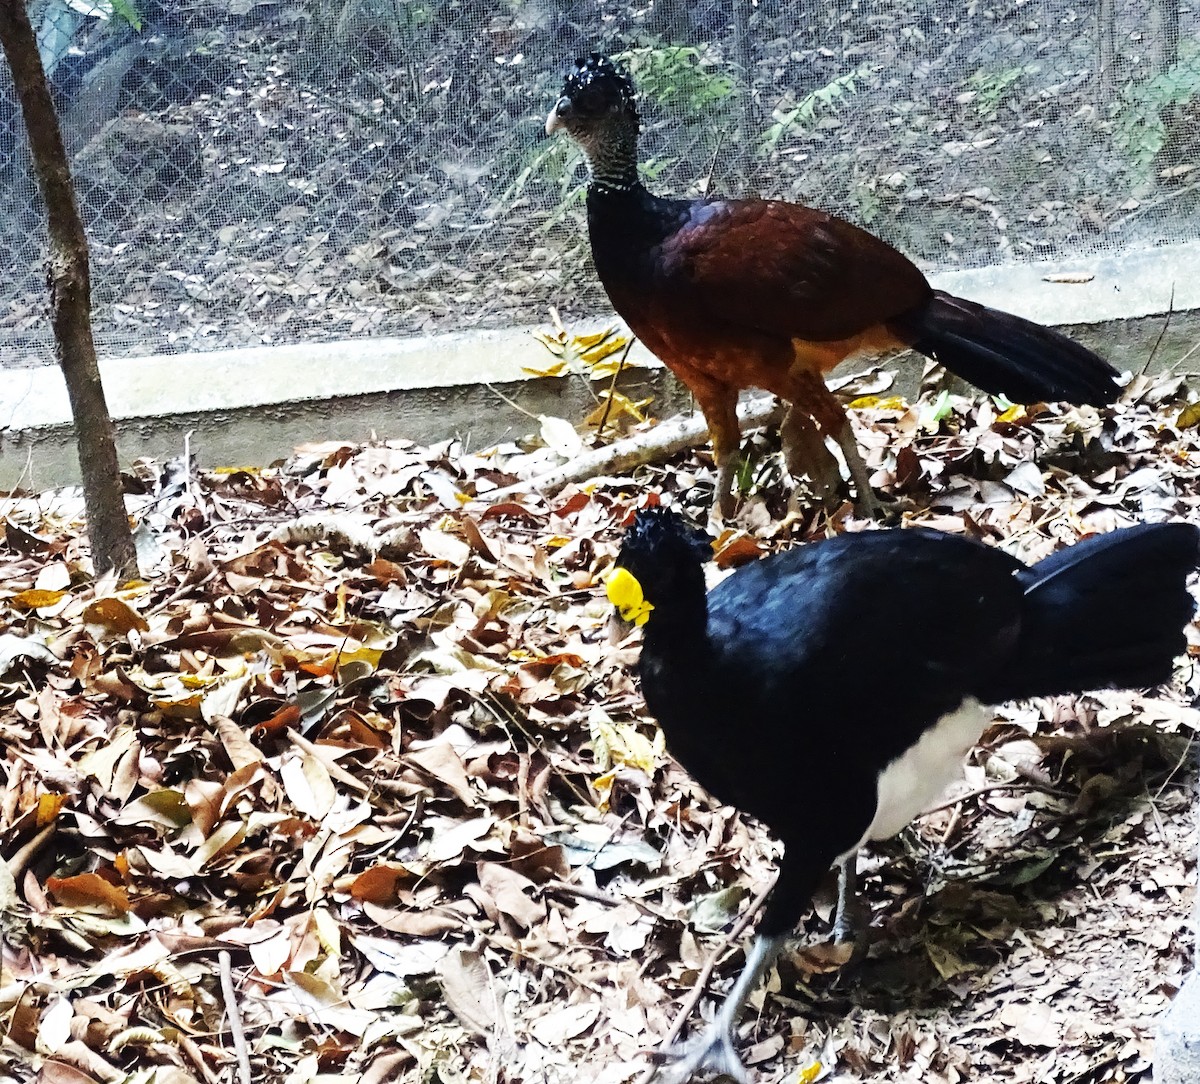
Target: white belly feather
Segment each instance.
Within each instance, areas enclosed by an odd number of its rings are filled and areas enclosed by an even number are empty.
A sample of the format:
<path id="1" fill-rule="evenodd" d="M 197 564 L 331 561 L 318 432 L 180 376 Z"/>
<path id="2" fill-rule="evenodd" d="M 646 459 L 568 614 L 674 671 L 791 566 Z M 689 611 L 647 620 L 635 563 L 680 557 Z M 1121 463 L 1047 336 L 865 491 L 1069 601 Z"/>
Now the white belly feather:
<path id="1" fill-rule="evenodd" d="M 876 813 L 867 831 L 857 845 L 856 850 L 870 840 L 886 839 L 896 834 L 915 817 L 935 803 L 949 785 L 961 776 L 963 759 L 993 718 L 991 711 L 972 698 L 967 698 L 958 709 L 943 716 L 918 741 L 885 767 L 878 776 Z"/>

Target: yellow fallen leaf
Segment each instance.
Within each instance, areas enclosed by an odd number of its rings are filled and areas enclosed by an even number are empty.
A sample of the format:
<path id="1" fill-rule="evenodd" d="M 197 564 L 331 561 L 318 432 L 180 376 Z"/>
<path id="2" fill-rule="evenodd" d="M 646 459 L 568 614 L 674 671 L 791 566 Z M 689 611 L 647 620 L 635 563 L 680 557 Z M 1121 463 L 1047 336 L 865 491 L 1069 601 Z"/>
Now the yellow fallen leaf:
<path id="1" fill-rule="evenodd" d="M 122 600 L 112 597 L 108 597 L 95 600 L 84 608 L 82 616 L 86 624 L 99 626 L 109 633 L 125 635 L 134 630 L 147 631 L 150 627 L 143 617 Z"/>
<path id="2" fill-rule="evenodd" d="M 594 710 L 588 717 L 595 757 L 599 764 L 605 766 L 630 766 L 649 773 L 653 771 L 657 758 L 661 752 L 661 730 L 655 741 L 648 740 L 633 724 L 612 722 L 602 710 Z"/>
<path id="3" fill-rule="evenodd" d="M 151 698 L 151 703 L 168 718 L 190 719 L 198 718 L 203 699 L 202 694 L 195 693 L 187 696 L 175 697 Z"/>
<path id="4" fill-rule="evenodd" d="M 592 785 L 599 798 L 598 808 L 601 813 L 608 812 L 612 790 L 616 776 L 615 770 L 611 770 L 592 780 Z"/>
<path id="5" fill-rule="evenodd" d="M 1014 404 L 1005 409 L 996 419 L 996 423 L 1012 423 L 1026 418 L 1026 410 L 1024 405 L 1020 404 Z"/>
<path id="6" fill-rule="evenodd" d="M 852 409 L 907 410 L 909 405 L 903 396 L 897 395 L 882 397 L 875 395 L 865 395 L 853 400 L 848 404 Z"/>
<path id="7" fill-rule="evenodd" d="M 1182 429 L 1193 428 L 1200 424 L 1200 402 L 1188 404 L 1179 415 L 1175 423 L 1177 428 Z"/>
<path id="8" fill-rule="evenodd" d="M 182 685 L 188 689 L 202 689 L 208 687 L 222 679 L 213 675 L 189 674 L 180 674 L 179 679 Z"/>
<path id="9" fill-rule="evenodd" d="M 565 360 L 561 360 L 542 367 L 527 365 L 522 365 L 522 371 L 538 377 L 559 377 L 565 375 L 569 372 L 569 365 Z"/>
<path id="10" fill-rule="evenodd" d="M 42 827 L 56 819 L 67 799 L 67 795 L 59 794 L 41 794 L 38 800 L 36 819 L 37 826 Z"/>
<path id="11" fill-rule="evenodd" d="M 799 1071 L 797 1075 L 796 1084 L 812 1084 L 821 1074 L 823 1070 L 823 1065 L 818 1061 Z"/>
<path id="12" fill-rule="evenodd" d="M 365 664 L 372 671 L 377 668 L 384 653 L 382 649 L 360 646 L 353 649 L 332 652 L 323 660 L 323 664 L 331 669 L 335 666 L 341 667 L 354 663 Z"/>
<path id="13" fill-rule="evenodd" d="M 587 426 L 598 426 L 603 419 L 608 425 L 625 414 L 640 423 L 645 421 L 644 409 L 653 401 L 649 397 L 636 402 L 617 390 L 612 392 L 606 389 L 600 393 L 601 403 L 584 419 Z M 608 401 L 611 397 L 611 407 Z"/>
<path id="14" fill-rule="evenodd" d="M 572 341 L 582 353 L 599 346 L 614 337 L 614 329 L 610 327 L 595 333 L 575 336 Z M 619 349 L 627 340 L 617 335 L 614 340 Z"/>
<path id="15" fill-rule="evenodd" d="M 38 609 L 55 605 L 68 595 L 66 591 L 33 589 L 27 589 L 11 597 L 9 601 L 19 608 L 28 609 Z"/>

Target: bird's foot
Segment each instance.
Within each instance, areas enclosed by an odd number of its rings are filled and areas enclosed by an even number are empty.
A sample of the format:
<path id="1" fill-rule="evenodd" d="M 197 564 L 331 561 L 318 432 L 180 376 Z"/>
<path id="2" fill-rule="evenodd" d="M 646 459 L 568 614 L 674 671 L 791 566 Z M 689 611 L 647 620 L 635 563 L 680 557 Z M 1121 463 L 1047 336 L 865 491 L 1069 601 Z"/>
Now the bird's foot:
<path id="1" fill-rule="evenodd" d="M 718 1018 L 700 1036 L 684 1043 L 673 1044 L 668 1050 L 655 1053 L 654 1058 L 659 1063 L 654 1078 L 673 1084 L 685 1084 L 699 1074 L 714 1077 L 729 1077 L 741 1084 L 749 1084 L 749 1076 L 734 1047 L 732 1028 Z"/>
<path id="2" fill-rule="evenodd" d="M 873 490 L 868 487 L 857 494 L 855 502 L 855 512 L 859 517 L 877 520 L 884 520 L 889 516 L 890 510 L 883 505 Z"/>

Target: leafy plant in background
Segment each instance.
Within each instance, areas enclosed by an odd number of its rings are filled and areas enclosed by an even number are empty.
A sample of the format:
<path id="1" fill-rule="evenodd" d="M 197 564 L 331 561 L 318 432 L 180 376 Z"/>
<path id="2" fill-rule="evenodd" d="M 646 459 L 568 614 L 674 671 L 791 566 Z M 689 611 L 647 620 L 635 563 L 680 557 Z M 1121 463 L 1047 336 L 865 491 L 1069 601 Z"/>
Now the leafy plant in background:
<path id="1" fill-rule="evenodd" d="M 1200 48 L 1193 43 L 1181 43 L 1181 57 L 1178 63 L 1154 78 L 1141 82 L 1128 84 L 1122 89 L 1114 123 L 1114 141 L 1140 178 L 1149 177 L 1151 164 L 1165 146 L 1168 138 L 1166 115 L 1169 109 L 1185 105 L 1200 95 Z"/>
<path id="2" fill-rule="evenodd" d="M 636 83 L 640 96 L 661 106 L 669 106 L 682 113 L 685 123 L 694 117 L 710 128 L 719 123 L 720 110 L 737 92 L 732 79 L 711 69 L 707 49 L 691 46 L 645 46 L 614 54 L 614 59 L 628 70 Z M 550 229 L 583 198 L 583 156 L 576 144 L 570 140 L 557 139 L 547 142 L 540 141 L 528 150 L 519 164 L 514 179 L 500 198 L 499 207 L 507 209 L 523 196 L 530 184 L 540 180 L 558 184 L 559 192 L 558 203 L 542 230 Z M 652 183 L 679 160 L 674 157 L 655 156 L 639 164 L 639 173 L 644 180 Z"/>
<path id="3" fill-rule="evenodd" d="M 992 71 L 980 69 L 969 77 L 967 84 L 975 95 L 973 102 L 977 113 L 985 120 L 993 120 L 997 115 L 1000 106 L 1015 86 L 1026 73 L 1025 67 L 1015 67 Z"/>
<path id="4" fill-rule="evenodd" d="M 737 91 L 732 78 L 707 66 L 710 62 L 708 50 L 697 46 L 649 46 L 629 49 L 617 54 L 615 59 L 626 67 L 642 95 L 663 107 L 693 115 L 702 114 L 711 122 L 713 110 L 727 104 Z"/>
<path id="5" fill-rule="evenodd" d="M 815 89 L 804 96 L 796 106 L 785 112 L 776 114 L 776 119 L 760 139 L 758 150 L 761 155 L 766 156 L 773 153 L 782 139 L 797 132 L 810 131 L 823 115 L 837 110 L 847 96 L 858 91 L 858 83 L 867 75 L 868 67 L 861 66 L 836 78 L 824 86 Z"/>

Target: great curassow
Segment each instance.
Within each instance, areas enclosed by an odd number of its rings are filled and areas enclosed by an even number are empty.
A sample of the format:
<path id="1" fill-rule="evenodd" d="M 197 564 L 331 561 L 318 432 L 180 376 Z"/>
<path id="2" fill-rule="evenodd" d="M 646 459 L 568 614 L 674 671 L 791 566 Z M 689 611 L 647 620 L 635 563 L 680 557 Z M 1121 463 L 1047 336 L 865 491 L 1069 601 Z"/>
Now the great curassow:
<path id="1" fill-rule="evenodd" d="M 674 1056 L 680 1078 L 703 1067 L 747 1080 L 732 1040 L 739 1009 L 769 967 L 830 866 L 870 840 L 889 838 L 927 808 L 958 775 L 964 755 L 993 717 L 987 706 L 1026 697 L 1157 685 L 1170 677 L 1195 608 L 1185 580 L 1200 562 L 1200 529 L 1185 523 L 1141 525 L 1087 538 L 1031 566 L 992 546 L 920 528 L 851 533 L 800 546 L 741 567 L 706 594 L 703 564 L 712 556 L 709 538 L 673 511 L 657 508 L 638 512 L 623 541 L 606 589 L 621 618 L 644 626 L 638 669 L 644 701 L 664 732 L 669 753 L 715 798 L 759 819 L 785 845 L 777 880 L 743 970 L 706 1035 Z"/>
<path id="2" fill-rule="evenodd" d="M 736 409 L 739 390 L 757 386 L 792 404 L 781 432 L 790 473 L 807 472 L 821 491 L 840 489 L 841 475 L 823 440 L 832 437 L 845 458 L 862 512 L 877 508 L 867 471 L 844 409 L 828 389 L 822 376 L 848 357 L 912 347 L 978 387 L 1020 403 L 1059 401 L 1100 406 L 1115 401 L 1120 391 L 1116 370 L 1095 354 L 1061 334 L 1024 319 L 934 290 L 920 270 L 894 247 L 834 215 L 787 202 L 756 199 L 669 199 L 652 195 L 638 179 L 639 120 L 632 83 L 606 58 L 594 54 L 577 62 L 546 122 L 547 133 L 563 129 L 580 145 L 590 170 L 587 197 L 588 229 L 596 271 L 614 307 L 637 336 L 689 387 L 709 425 L 718 472 L 715 499 L 723 516 L 733 513 L 740 438 Z"/>

